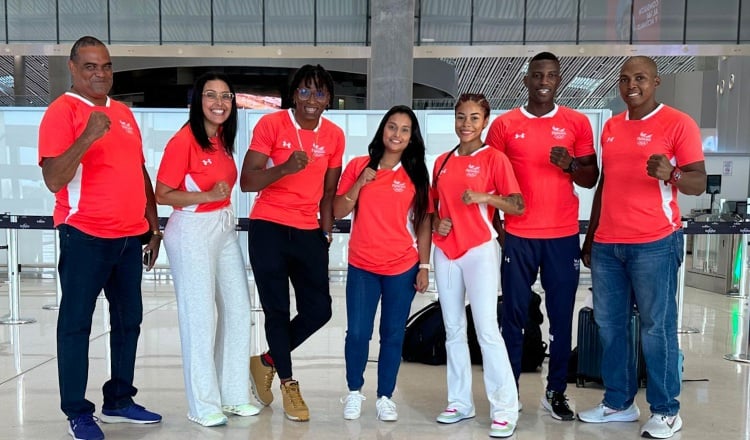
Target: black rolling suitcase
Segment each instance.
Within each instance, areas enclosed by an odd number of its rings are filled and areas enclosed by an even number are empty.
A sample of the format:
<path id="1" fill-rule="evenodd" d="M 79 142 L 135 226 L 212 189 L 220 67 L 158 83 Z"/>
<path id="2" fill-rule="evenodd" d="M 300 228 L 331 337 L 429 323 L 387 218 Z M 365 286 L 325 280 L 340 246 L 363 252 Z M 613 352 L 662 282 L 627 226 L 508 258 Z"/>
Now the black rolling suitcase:
<path id="1" fill-rule="evenodd" d="M 593 309 L 585 307 L 580 310 L 578 319 L 578 359 L 576 379 L 576 387 L 584 387 L 587 381 L 601 382 L 601 369 L 602 347 L 599 341 L 598 327 L 594 319 Z M 634 308 L 630 324 L 630 332 L 632 340 L 631 347 L 636 350 L 635 354 L 637 369 L 638 386 L 646 387 L 646 370 L 640 338 L 640 323 L 638 311 Z"/>

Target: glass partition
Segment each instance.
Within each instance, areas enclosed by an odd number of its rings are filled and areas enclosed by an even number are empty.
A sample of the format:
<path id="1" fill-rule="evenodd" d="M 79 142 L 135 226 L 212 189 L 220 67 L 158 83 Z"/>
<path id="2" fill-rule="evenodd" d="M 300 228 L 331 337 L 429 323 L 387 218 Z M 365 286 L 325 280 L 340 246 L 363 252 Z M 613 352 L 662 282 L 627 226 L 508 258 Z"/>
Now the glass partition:
<path id="1" fill-rule="evenodd" d="M 45 187 L 37 160 L 38 126 L 46 108 L 0 107 L 0 198 L 2 202 L 0 212 L 21 215 L 51 215 L 54 207 L 54 195 Z M 154 181 L 167 142 L 188 119 L 188 109 L 137 109 L 133 111 L 142 133 L 147 170 Z M 325 116 L 341 127 L 346 136 L 345 165 L 354 157 L 367 154 L 368 147 L 385 111 L 339 111 L 326 111 Z M 453 111 L 448 110 L 415 111 L 427 148 L 427 164 L 430 173 L 438 156 L 456 145 Z M 50 231 L 23 231 L 24 244 L 20 249 L 21 264 L 35 264 L 52 268 L 54 263 L 54 233 Z M 235 160 L 239 170 L 249 145 L 253 128 L 266 111 L 240 110 Z M 331 267 L 345 268 L 348 236 L 339 233 L 331 249 Z M 255 194 L 242 193 L 236 184 L 232 197 L 232 202 L 238 217 L 247 217 Z M 603 122 L 611 115 L 610 110 L 580 110 L 590 118 L 597 143 Z M 579 218 L 587 220 L 593 198 L 593 190 L 577 189 L 581 205 Z M 172 211 L 170 207 L 158 206 L 159 217 L 168 217 Z M 243 235 L 240 242 L 246 254 L 247 242 Z M 166 263 L 166 253 L 162 253 L 157 263 Z M 0 265 L 5 264 L 6 257 L 3 252 L 0 256 Z M 492 119 L 504 111 L 492 111 Z M 4 234 L 0 234 L 0 243 L 4 244 Z"/>

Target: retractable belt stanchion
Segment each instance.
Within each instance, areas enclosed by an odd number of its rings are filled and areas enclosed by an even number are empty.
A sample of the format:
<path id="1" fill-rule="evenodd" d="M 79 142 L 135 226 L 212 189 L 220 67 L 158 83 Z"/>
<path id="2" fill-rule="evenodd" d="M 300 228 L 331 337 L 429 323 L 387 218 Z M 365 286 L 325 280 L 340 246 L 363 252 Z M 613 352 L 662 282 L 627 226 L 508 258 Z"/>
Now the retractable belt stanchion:
<path id="1" fill-rule="evenodd" d="M 750 305 L 748 297 L 747 285 L 748 281 L 748 257 L 747 252 L 748 248 L 747 243 L 748 239 L 748 235 L 743 235 L 740 244 L 741 259 L 740 264 L 739 296 L 743 300 L 741 312 L 739 326 L 740 349 L 738 353 L 731 353 L 724 356 L 726 360 L 748 363 L 750 363 Z"/>
<path id="2" fill-rule="evenodd" d="M 17 222 L 17 216 L 11 216 L 10 221 L 10 226 L 6 231 L 8 250 L 8 257 L 7 261 L 9 284 L 9 313 L 7 316 L 0 318 L 0 324 L 12 325 L 17 324 L 23 324 L 37 322 L 32 318 L 24 318 L 20 317 L 20 309 L 19 305 L 20 297 L 20 268 L 18 260 L 18 231 L 14 226 Z"/>
<path id="3" fill-rule="evenodd" d="M 681 334 L 688 334 L 699 333 L 698 329 L 691 327 L 682 327 L 683 317 L 684 292 L 685 284 L 686 262 L 685 260 L 687 252 L 686 246 L 687 240 L 684 240 L 684 243 L 682 251 L 682 263 L 679 268 L 678 272 L 677 289 L 677 315 L 678 319 L 677 324 L 677 332 Z M 687 229 L 687 222 L 683 220 L 683 230 Z"/>
<path id="4" fill-rule="evenodd" d="M 47 304 L 42 307 L 45 310 L 58 310 L 60 306 L 62 294 L 60 279 L 59 273 L 56 272 L 55 278 L 56 282 L 56 293 L 55 302 L 51 304 Z M 59 263 L 60 243 L 59 239 L 59 235 L 56 230 L 54 233 L 54 245 L 55 267 L 57 267 Z"/>

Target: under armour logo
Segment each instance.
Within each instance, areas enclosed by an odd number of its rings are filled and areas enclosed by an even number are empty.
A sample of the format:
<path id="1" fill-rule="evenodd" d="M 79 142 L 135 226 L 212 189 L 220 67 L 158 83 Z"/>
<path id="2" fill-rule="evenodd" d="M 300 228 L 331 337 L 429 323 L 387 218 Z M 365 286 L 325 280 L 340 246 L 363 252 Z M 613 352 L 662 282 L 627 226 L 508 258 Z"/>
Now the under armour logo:
<path id="1" fill-rule="evenodd" d="M 506 263 L 510 263 L 510 257 L 506 256 L 503 258 Z"/>
<path id="2" fill-rule="evenodd" d="M 202 162 L 204 166 L 208 166 L 208 165 L 212 164 L 212 163 L 211 159 L 205 159 L 203 160 L 202 161 Z"/>
<path id="3" fill-rule="evenodd" d="M 286 141 L 282 141 L 282 147 L 285 148 L 290 149 L 292 146 L 291 142 Z"/>
<path id="4" fill-rule="evenodd" d="M 525 137 L 525 133 L 516 133 L 514 137 L 516 139 L 520 139 L 518 138 L 524 139 Z"/>
<path id="5" fill-rule="evenodd" d="M 615 138 L 616 137 L 610 136 L 612 137 L 607 137 L 606 141 L 607 143 L 614 142 Z"/>

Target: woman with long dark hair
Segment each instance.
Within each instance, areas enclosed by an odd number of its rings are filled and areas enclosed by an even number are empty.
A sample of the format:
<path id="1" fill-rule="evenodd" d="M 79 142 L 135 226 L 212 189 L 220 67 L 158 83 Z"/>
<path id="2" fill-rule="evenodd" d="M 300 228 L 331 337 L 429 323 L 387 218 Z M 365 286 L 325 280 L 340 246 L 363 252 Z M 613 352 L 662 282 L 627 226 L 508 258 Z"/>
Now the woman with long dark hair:
<path id="1" fill-rule="evenodd" d="M 415 291 L 424 292 L 428 286 L 429 262 L 431 242 L 430 221 L 431 204 L 429 194 L 429 176 L 425 162 L 425 148 L 415 113 L 407 106 L 395 106 L 385 114 L 368 149 L 369 155 L 352 159 L 343 172 L 334 203 L 334 216 L 341 218 L 353 212 L 351 236 L 349 243 L 348 269 L 346 286 L 347 328 L 345 343 L 346 377 L 350 392 L 344 399 L 344 419 L 358 419 L 365 396 L 361 393 L 368 356 L 369 342 L 372 336 L 376 311 L 380 302 L 380 350 L 378 358 L 377 417 L 383 421 L 395 421 L 398 417 L 395 403 L 391 400 L 399 367 L 406 323 Z"/>
<path id="2" fill-rule="evenodd" d="M 238 241 L 230 197 L 237 175 L 237 169 L 233 156 L 237 124 L 237 109 L 234 91 L 227 77 L 217 72 L 201 75 L 195 82 L 188 121 L 173 137 L 167 145 L 159 168 L 155 193 L 158 203 L 172 206 L 174 210 L 165 229 L 164 241 L 175 285 L 182 350 L 184 378 L 188 403 L 188 419 L 203 426 L 215 426 L 227 423 L 226 413 L 244 416 L 256 415 L 260 409 L 249 403 L 249 366 L 247 360 L 250 354 L 250 299 L 244 261 Z"/>

